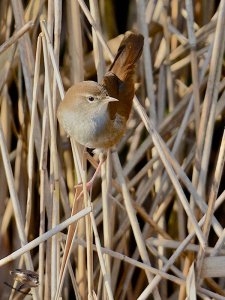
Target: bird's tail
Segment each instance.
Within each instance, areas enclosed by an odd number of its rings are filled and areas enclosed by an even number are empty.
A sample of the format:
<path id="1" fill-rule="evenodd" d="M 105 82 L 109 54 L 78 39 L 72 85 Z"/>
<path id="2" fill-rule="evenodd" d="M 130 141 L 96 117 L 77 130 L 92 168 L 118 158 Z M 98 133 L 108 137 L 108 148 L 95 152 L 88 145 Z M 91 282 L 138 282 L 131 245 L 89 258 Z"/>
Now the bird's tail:
<path id="1" fill-rule="evenodd" d="M 121 43 L 116 56 L 111 66 L 110 67 L 109 71 L 113 72 L 121 81 L 126 81 L 127 77 L 133 75 L 135 64 L 139 58 L 141 56 L 144 42 L 144 38 L 141 34 L 130 32 L 132 31 L 127 31 L 125 34 L 123 39 Z"/>

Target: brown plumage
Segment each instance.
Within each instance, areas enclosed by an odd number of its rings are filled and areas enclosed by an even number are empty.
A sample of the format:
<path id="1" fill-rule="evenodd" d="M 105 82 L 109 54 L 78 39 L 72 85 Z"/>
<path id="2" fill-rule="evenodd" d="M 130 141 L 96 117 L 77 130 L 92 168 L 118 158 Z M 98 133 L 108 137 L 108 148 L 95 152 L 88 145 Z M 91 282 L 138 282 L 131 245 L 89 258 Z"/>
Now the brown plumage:
<path id="1" fill-rule="evenodd" d="M 142 52 L 144 39 L 142 35 L 130 32 L 127 32 L 124 37 L 121 43 L 114 61 L 105 75 L 101 84 L 91 81 L 86 81 L 78 83 L 71 87 L 67 92 L 63 100 L 60 104 L 57 112 L 58 120 L 68 135 L 75 138 L 81 144 L 90 148 L 110 148 L 118 142 L 126 130 L 126 123 L 129 117 L 132 106 L 132 100 L 134 96 L 134 82 L 133 77 L 136 63 Z"/>
<path id="2" fill-rule="evenodd" d="M 134 74 L 136 63 L 142 53 L 144 39 L 142 35 L 128 31 L 126 32 L 118 50 L 117 54 L 113 62 L 105 76 L 104 76 L 102 84 L 106 89 L 109 95 L 119 100 L 119 102 L 115 102 L 109 103 L 109 109 L 110 117 L 113 119 L 116 113 L 117 113 L 123 116 L 128 120 L 132 106 L 132 102 L 134 95 Z"/>
<path id="3" fill-rule="evenodd" d="M 37 287 L 39 284 L 39 278 L 38 273 L 37 273 L 33 271 L 22 269 L 16 269 L 12 271 L 10 271 L 10 274 L 14 276 L 14 280 L 19 281 L 21 284 L 20 288 L 25 287 Z"/>

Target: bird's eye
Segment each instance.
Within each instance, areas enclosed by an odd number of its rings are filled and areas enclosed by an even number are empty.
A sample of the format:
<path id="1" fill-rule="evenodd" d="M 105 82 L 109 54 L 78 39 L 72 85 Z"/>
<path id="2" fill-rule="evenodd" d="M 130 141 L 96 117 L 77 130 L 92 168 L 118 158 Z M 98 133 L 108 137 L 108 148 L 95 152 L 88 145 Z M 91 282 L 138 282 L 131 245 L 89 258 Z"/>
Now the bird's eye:
<path id="1" fill-rule="evenodd" d="M 93 102 L 94 101 L 94 97 L 92 96 L 88 96 L 88 100 L 89 102 Z"/>

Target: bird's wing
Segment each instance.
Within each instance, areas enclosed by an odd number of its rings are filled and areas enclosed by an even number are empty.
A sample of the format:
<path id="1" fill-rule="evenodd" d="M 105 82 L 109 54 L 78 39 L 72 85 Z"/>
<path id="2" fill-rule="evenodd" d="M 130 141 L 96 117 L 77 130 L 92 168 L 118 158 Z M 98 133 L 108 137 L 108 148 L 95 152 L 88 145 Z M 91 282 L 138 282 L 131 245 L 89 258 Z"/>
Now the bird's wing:
<path id="1" fill-rule="evenodd" d="M 129 118 L 130 110 L 131 112 L 133 94 L 134 94 L 133 90 L 133 86 L 127 87 L 126 88 L 126 83 L 122 82 L 115 74 L 111 72 L 107 72 L 103 79 L 102 84 L 107 91 L 109 95 L 110 96 L 119 100 L 118 102 L 110 102 L 108 105 L 110 119 L 115 119 L 117 113 L 118 114 L 123 117 L 127 120 Z"/>
<path id="2" fill-rule="evenodd" d="M 115 118 L 116 113 L 122 116 L 127 120 L 129 116 L 132 106 L 132 102 L 134 95 L 134 81 L 133 76 L 135 68 L 135 65 L 140 56 L 142 52 L 144 40 L 143 35 L 131 32 L 126 32 L 118 50 L 117 54 L 112 64 L 109 69 L 109 72 L 104 76 L 102 84 L 106 89 L 109 95 L 119 100 L 119 102 L 113 102 L 109 103 L 109 111 L 111 119 Z"/>

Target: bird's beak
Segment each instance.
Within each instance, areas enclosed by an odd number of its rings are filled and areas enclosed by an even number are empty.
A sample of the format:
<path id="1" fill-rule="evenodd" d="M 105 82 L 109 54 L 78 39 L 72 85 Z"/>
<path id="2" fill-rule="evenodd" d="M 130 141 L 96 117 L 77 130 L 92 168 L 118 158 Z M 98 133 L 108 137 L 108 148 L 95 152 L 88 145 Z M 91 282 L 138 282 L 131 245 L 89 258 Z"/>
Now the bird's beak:
<path id="1" fill-rule="evenodd" d="M 114 102 L 118 101 L 116 102 L 120 101 L 119 100 L 115 98 L 108 96 L 104 99 L 104 100 L 105 103 Z"/>

